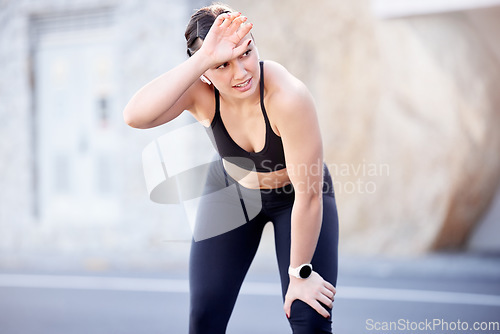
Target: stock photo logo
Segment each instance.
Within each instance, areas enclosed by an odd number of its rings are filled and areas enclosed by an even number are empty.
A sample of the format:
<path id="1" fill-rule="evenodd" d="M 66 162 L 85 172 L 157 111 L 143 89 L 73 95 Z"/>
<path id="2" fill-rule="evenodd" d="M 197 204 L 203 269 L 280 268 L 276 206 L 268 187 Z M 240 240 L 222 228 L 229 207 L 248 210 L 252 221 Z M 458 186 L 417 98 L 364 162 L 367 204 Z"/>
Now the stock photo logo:
<path id="1" fill-rule="evenodd" d="M 235 180 L 228 176 L 223 167 L 221 159 L 214 147 L 215 143 L 210 128 L 206 128 L 200 123 L 196 122 L 171 131 L 159 137 L 150 143 L 143 149 L 142 156 L 143 169 L 147 189 L 150 199 L 154 202 L 162 204 L 181 204 L 184 209 L 195 241 L 199 241 L 220 235 L 241 226 L 258 215 L 262 207 L 260 191 L 241 187 Z M 240 165 L 254 164 L 249 160 L 244 158 L 233 158 L 233 162 L 238 159 L 242 159 Z M 249 170 L 247 177 L 254 175 L 255 168 Z"/>

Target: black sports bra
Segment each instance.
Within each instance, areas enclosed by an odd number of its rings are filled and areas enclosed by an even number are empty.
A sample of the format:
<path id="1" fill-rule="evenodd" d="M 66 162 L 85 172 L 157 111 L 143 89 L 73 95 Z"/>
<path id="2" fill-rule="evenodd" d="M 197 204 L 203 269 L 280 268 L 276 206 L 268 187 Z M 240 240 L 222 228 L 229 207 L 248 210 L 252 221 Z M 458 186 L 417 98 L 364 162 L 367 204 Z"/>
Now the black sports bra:
<path id="1" fill-rule="evenodd" d="M 215 99 L 216 105 L 215 114 L 211 124 L 212 135 L 209 136 L 212 140 L 215 147 L 221 157 L 230 162 L 244 169 L 249 170 L 255 169 L 258 172 L 270 172 L 282 169 L 286 167 L 284 151 L 281 137 L 275 134 L 268 119 L 264 104 L 264 68 L 262 60 L 260 64 L 260 103 L 265 122 L 266 130 L 266 135 L 264 148 L 258 152 L 248 152 L 235 143 L 229 134 L 223 123 L 220 113 L 220 96 L 219 92 L 215 87 Z"/>

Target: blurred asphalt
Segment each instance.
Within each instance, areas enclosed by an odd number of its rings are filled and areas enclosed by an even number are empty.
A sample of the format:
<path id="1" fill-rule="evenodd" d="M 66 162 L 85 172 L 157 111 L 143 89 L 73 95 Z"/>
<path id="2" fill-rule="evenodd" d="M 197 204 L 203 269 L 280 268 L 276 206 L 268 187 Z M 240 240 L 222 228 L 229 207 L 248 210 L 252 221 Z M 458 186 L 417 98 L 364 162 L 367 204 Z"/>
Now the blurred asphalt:
<path id="1" fill-rule="evenodd" d="M 338 290 L 333 313 L 334 333 L 356 334 L 361 333 L 500 333 L 500 328 L 472 331 L 473 324 L 481 325 L 500 326 L 500 257 L 451 254 L 442 254 L 410 259 L 364 258 L 341 257 Z M 78 334 L 123 333 L 187 333 L 189 304 L 187 275 L 183 268 L 163 271 L 150 271 L 110 270 L 100 271 L 54 270 L 12 268 L 0 270 L 0 334 L 29 334 L 70 333 Z M 277 272 L 273 264 L 261 265 L 251 267 L 226 333 L 244 334 L 257 333 L 291 333 L 283 313 Z M 391 323 L 408 326 L 395 331 L 381 330 L 383 325 Z M 468 331 L 444 330 L 457 325 L 468 326 Z M 410 326 L 424 326 L 419 331 Z"/>

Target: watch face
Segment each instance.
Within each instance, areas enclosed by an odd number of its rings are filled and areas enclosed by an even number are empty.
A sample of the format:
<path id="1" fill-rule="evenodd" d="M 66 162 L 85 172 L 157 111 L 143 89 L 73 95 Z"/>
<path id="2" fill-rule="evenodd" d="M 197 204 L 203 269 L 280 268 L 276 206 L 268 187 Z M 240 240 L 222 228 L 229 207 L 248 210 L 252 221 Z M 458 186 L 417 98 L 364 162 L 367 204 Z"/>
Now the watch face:
<path id="1" fill-rule="evenodd" d="M 299 276 L 304 279 L 307 278 L 311 275 L 312 271 L 312 270 L 311 266 L 307 265 L 305 265 L 300 269 Z"/>

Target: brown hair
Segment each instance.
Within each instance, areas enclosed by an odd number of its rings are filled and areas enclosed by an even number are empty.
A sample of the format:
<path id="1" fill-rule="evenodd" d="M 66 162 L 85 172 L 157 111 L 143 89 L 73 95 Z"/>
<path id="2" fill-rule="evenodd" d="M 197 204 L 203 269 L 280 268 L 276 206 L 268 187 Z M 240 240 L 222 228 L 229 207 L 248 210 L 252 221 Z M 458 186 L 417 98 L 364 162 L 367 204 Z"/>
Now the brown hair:
<path id="1" fill-rule="evenodd" d="M 198 10 L 192 15 L 185 32 L 185 36 L 187 43 L 187 53 L 190 58 L 194 53 L 200 49 L 203 40 L 204 40 L 215 20 L 220 14 L 233 12 L 235 11 L 228 6 L 221 3 L 212 3 L 210 6 L 204 7 Z"/>

